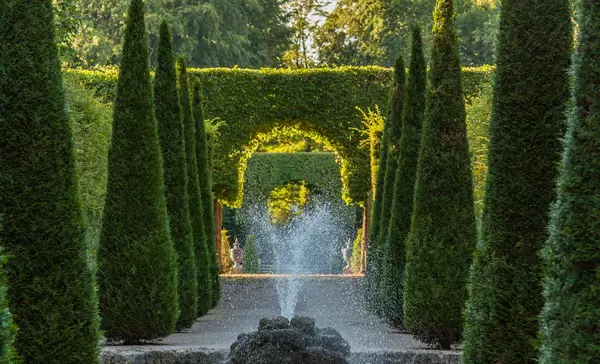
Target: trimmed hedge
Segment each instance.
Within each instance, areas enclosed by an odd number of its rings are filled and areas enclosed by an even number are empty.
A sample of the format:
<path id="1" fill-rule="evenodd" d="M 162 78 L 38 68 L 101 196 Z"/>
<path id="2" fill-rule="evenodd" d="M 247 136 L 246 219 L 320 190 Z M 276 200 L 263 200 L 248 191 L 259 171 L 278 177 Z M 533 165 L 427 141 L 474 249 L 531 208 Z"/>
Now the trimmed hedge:
<path id="1" fill-rule="evenodd" d="M 382 296 L 383 316 L 390 324 L 396 327 L 403 327 L 403 276 L 405 256 L 405 241 L 410 229 L 413 201 L 413 193 L 416 176 L 421 130 L 425 110 L 426 68 L 421 37 L 419 29 L 414 28 L 412 38 L 412 52 L 406 88 L 405 103 L 402 118 L 402 133 L 398 147 L 398 159 L 397 166 L 392 194 L 393 198 L 389 223 L 381 233 L 387 235 L 384 246 Z"/>
<path id="2" fill-rule="evenodd" d="M 560 139 L 564 134 L 565 109 L 569 94 L 567 73 L 571 48 L 571 24 L 568 0 L 539 0 L 534 2 L 506 1 L 502 6 L 498 42 L 497 71 L 494 87 L 493 113 L 490 125 L 489 166 L 481 241 L 476 251 L 470 279 L 470 298 L 467 304 L 463 362 L 476 364 L 493 362 L 516 363 L 535 361 L 538 357 L 538 316 L 543 306 L 542 287 L 542 267 L 539 252 L 548 236 L 549 207 L 555 196 L 555 183 L 561 147 Z"/>
<path id="3" fill-rule="evenodd" d="M 98 259 L 98 278 L 100 293 L 100 309 L 104 334 L 110 340 L 122 340 L 128 343 L 151 340 L 167 336 L 174 331 L 178 315 L 177 278 L 177 268 L 176 255 L 170 235 L 163 180 L 163 167 L 152 98 L 151 82 L 148 67 L 148 45 L 144 19 L 145 7 L 142 0 L 132 0 L 129 8 L 121 66 L 114 112 L 113 134 L 109 154 L 107 193 Z"/>
<path id="4" fill-rule="evenodd" d="M 275 188 L 291 182 L 306 182 L 313 193 L 317 191 L 332 197 L 341 198 L 341 190 L 340 167 L 333 153 L 307 152 L 297 153 L 254 153 L 248 162 L 245 174 L 244 193 L 246 201 L 266 201 L 267 197 Z"/>
<path id="5" fill-rule="evenodd" d="M 383 286 L 384 271 L 386 264 L 386 240 L 389 228 L 388 227 L 391 215 L 391 211 L 394 195 L 394 185 L 398 163 L 399 149 L 399 144 L 402 132 L 402 116 L 405 99 L 405 72 L 404 61 L 401 57 L 397 57 L 395 65 L 395 82 L 390 99 L 391 107 L 391 111 L 386 124 L 388 130 L 384 131 L 387 135 L 387 143 L 382 146 L 387 149 L 386 163 L 384 169 L 383 190 L 381 196 L 381 210 L 379 218 L 379 225 L 376 240 L 371 242 L 370 252 L 373 256 L 372 263 L 374 267 L 368 271 L 373 276 L 369 278 L 375 294 L 373 298 L 375 302 L 375 312 L 379 315 L 383 315 L 383 303 L 386 299 L 385 295 L 386 291 Z"/>
<path id="6" fill-rule="evenodd" d="M 461 340 L 462 314 L 467 296 L 467 277 L 476 240 L 476 229 L 473 200 L 473 186 L 465 119 L 465 106 L 461 83 L 461 72 L 456 31 L 453 21 L 454 12 L 452 0 L 438 0 L 435 7 L 432 51 L 425 113 L 414 194 L 414 204 L 410 230 L 406 245 L 406 263 L 404 277 L 404 324 L 419 340 L 446 349 Z"/>
<path id="7" fill-rule="evenodd" d="M 256 244 L 256 235 L 247 235 L 245 243 L 243 247 L 244 251 L 244 256 L 243 267 L 244 273 L 249 274 L 256 274 L 260 273 L 260 260 Z"/>
<path id="8" fill-rule="evenodd" d="M 209 258 L 211 267 L 212 279 L 212 302 L 211 307 L 215 308 L 220 298 L 220 288 L 219 273 L 220 269 L 216 252 L 216 238 L 215 233 L 214 210 L 212 187 L 207 136 L 206 134 L 201 89 L 198 82 L 194 82 L 193 91 L 193 99 L 192 104 L 196 130 L 196 153 L 198 169 L 200 196 L 202 201 L 203 215 L 203 224 Z"/>
<path id="9" fill-rule="evenodd" d="M 177 256 L 178 268 L 178 285 L 177 289 L 180 313 L 176 326 L 178 330 L 192 326 L 197 317 L 198 295 L 196 262 L 188 201 L 187 187 L 188 181 L 185 150 L 182 111 L 178 93 L 176 73 L 172 47 L 171 34 L 165 21 L 160 26 L 160 36 L 158 48 L 158 65 L 154 82 L 154 94 L 156 117 L 164 167 L 165 193 L 167 204 L 167 210 L 170 220 L 170 228 L 171 236 Z"/>
<path id="10" fill-rule="evenodd" d="M 239 207 L 242 202 L 243 178 L 247 160 L 260 143 L 260 139 L 269 137 L 274 130 L 290 134 L 299 130 L 312 136 L 318 141 L 332 147 L 341 158 L 342 170 L 343 195 L 346 201 L 366 202 L 370 187 L 369 169 L 363 167 L 369 164 L 369 150 L 356 148 L 361 139 L 362 115 L 355 108 L 365 109 L 379 105 L 384 115 L 388 112 L 389 89 L 393 79 L 393 73 L 389 68 L 371 67 L 343 67 L 301 70 L 275 69 L 256 70 L 211 68 L 190 70 L 191 75 L 201 81 L 203 87 L 205 114 L 208 119 L 219 117 L 227 123 L 219 129 L 220 136 L 214 152 L 213 187 L 216 197 L 230 206 Z M 79 77 L 104 100 L 112 100 L 117 72 L 113 70 L 97 71 L 67 70 Z M 490 66 L 463 69 L 465 99 L 470 100 L 478 95 L 482 84 L 489 83 L 494 69 Z"/>
<path id="11" fill-rule="evenodd" d="M 578 49 L 573 61 L 572 105 L 569 116 L 569 126 L 566 138 L 562 169 L 558 183 L 558 197 L 552 208 L 550 224 L 550 236 L 543 250 L 543 256 L 548 267 L 548 273 L 544 286 L 545 305 L 541 317 L 542 342 L 540 362 L 544 364 L 567 363 L 585 364 L 597 361 L 600 356 L 600 206 L 600 99 L 600 11 L 600 3 L 596 0 L 580 0 L 578 10 L 579 36 Z"/>
<path id="12" fill-rule="evenodd" d="M 8 295 L 10 310 L 19 329 L 14 346 L 22 363 L 98 363 L 99 345 L 97 304 L 92 273 L 87 263 L 84 240 L 85 228 L 78 193 L 72 134 L 66 107 L 58 54 L 54 38 L 53 10 L 51 1 L 2 0 L 0 6 L 0 212 L 3 217 L 3 229 L 0 234 L 5 253 L 10 259 L 6 265 L 9 286 Z"/>
<path id="13" fill-rule="evenodd" d="M 177 61 L 178 86 L 181 104 L 183 109 L 183 119 L 185 138 L 185 148 L 188 179 L 188 192 L 190 217 L 192 229 L 197 271 L 198 303 L 198 315 L 201 316 L 208 312 L 212 307 L 213 298 L 212 263 L 207 244 L 204 228 L 203 207 L 200 190 L 196 146 L 197 146 L 196 129 L 196 121 L 193 114 L 185 60 L 180 56 Z"/>

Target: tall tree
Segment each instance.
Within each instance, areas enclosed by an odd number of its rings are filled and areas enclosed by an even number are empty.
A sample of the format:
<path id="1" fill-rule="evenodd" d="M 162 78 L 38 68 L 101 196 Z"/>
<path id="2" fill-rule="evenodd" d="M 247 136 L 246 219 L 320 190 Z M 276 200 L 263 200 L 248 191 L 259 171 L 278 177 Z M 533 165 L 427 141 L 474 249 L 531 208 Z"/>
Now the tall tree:
<path id="1" fill-rule="evenodd" d="M 398 153 L 398 159 L 393 190 L 393 200 L 391 206 L 391 215 L 388 226 L 385 244 L 382 293 L 384 298 L 382 302 L 384 317 L 394 326 L 401 327 L 403 319 L 403 276 L 405 256 L 405 241 L 410 229 L 410 225 L 413 203 L 413 193 L 416 176 L 421 130 L 425 110 L 426 68 L 421 37 L 419 28 L 413 28 L 413 34 L 411 59 L 406 90 L 405 102 L 402 119 L 402 134 L 399 142 Z"/>
<path id="2" fill-rule="evenodd" d="M 196 122 L 193 112 L 187 75 L 186 63 L 183 57 L 179 57 L 177 61 L 178 85 L 180 98 L 183 111 L 183 118 L 185 138 L 185 148 L 188 179 L 188 193 L 190 214 L 194 243 L 194 248 L 196 259 L 198 290 L 198 315 L 201 316 L 208 312 L 212 307 L 214 302 L 213 295 L 213 266 L 209 249 L 208 250 L 207 241 L 204 224 L 204 210 L 199 182 L 199 175 L 197 157 L 197 151 Z"/>
<path id="3" fill-rule="evenodd" d="M 185 56 L 193 66 L 212 67 L 218 66 L 231 67 L 238 65 L 242 67 L 268 67 L 281 65 L 283 54 L 288 47 L 290 35 L 282 0 L 201 0 L 181 0 L 170 2 L 165 2 L 158 0 L 147 0 L 149 39 L 151 51 L 151 64 L 155 64 L 160 19 L 169 19 L 173 29 L 175 50 Z M 128 0 L 54 0 L 59 16 L 61 43 L 66 50 L 72 50 L 68 58 L 71 64 L 89 66 L 117 64 L 121 50 L 121 42 Z"/>
<path id="4" fill-rule="evenodd" d="M 212 296 L 212 308 L 216 306 L 220 298 L 219 265 L 217 261 L 214 214 L 213 210 L 214 206 L 214 197 L 212 191 L 212 183 L 208 152 L 208 145 L 204 120 L 204 114 L 202 102 L 201 88 L 200 83 L 194 83 L 193 98 L 193 107 L 196 131 L 196 156 L 200 193 L 200 197 L 202 201 L 203 213 L 202 211 L 204 229 L 211 272 Z"/>
<path id="5" fill-rule="evenodd" d="M 10 258 L 6 266 L 9 285 L 8 296 L 10 308 L 19 329 L 14 345 L 23 363 L 98 363 L 99 345 L 97 305 L 92 273 L 87 263 L 87 249 L 84 242 L 84 225 L 78 191 L 72 134 L 66 108 L 54 28 L 52 1 L 5 0 L 0 2 L 0 111 L 0 214 L 3 218 L 0 236 L 5 252 Z"/>
<path id="6" fill-rule="evenodd" d="M 543 253 L 548 269 L 544 293 L 546 301 L 541 317 L 542 345 L 540 362 L 544 364 L 565 363 L 591 363 L 600 358 L 600 272 L 600 186 L 600 100 L 600 15 L 600 2 L 593 0 L 580 0 L 577 13 L 579 25 L 578 48 L 573 65 L 572 100 L 561 173 L 558 182 L 558 197 L 552 208 L 550 224 L 550 236 L 544 248 Z"/>
<path id="7" fill-rule="evenodd" d="M 384 56 L 383 51 L 378 39 L 380 35 L 382 26 L 382 0 L 339 0 L 332 12 L 328 14 L 324 22 L 315 31 L 314 45 L 318 52 L 318 59 L 320 64 L 329 66 L 350 65 L 366 65 L 381 64 Z"/>
<path id="8" fill-rule="evenodd" d="M 452 0 L 437 0 L 434 15 L 433 39 L 426 106 L 414 193 L 414 203 L 410 230 L 406 244 L 406 263 L 404 275 L 404 324 L 418 339 L 445 349 L 461 340 L 462 314 L 467 296 L 467 276 L 476 239 L 476 231 L 473 200 L 473 186 L 465 119 L 465 106 L 461 81 L 461 71 L 456 32 L 453 21 L 454 15 Z"/>
<path id="9" fill-rule="evenodd" d="M 100 309 L 104 334 L 108 339 L 135 342 L 165 337 L 174 331 L 179 312 L 177 292 L 177 266 L 175 250 L 171 239 L 164 187 L 163 167 L 155 117 L 148 61 L 148 44 L 144 19 L 145 7 L 142 0 L 132 0 L 129 10 L 115 103 L 113 133 L 109 155 L 107 193 L 98 258 L 98 278 L 100 293 Z"/>
<path id="10" fill-rule="evenodd" d="M 175 63 L 172 48 L 171 34 L 166 21 L 162 21 L 161 28 L 157 69 L 154 84 L 154 93 L 157 124 L 164 166 L 165 192 L 167 204 L 167 210 L 170 220 L 170 231 L 178 260 L 178 296 L 180 313 L 176 328 L 181 329 L 189 327 L 194 323 L 197 317 L 198 292 L 197 281 L 197 271 L 194 250 L 187 191 L 188 179 L 186 161 L 182 112 L 178 93 Z"/>
<path id="11" fill-rule="evenodd" d="M 550 204 L 555 196 L 555 182 L 561 147 L 560 139 L 564 134 L 565 107 L 569 96 L 567 71 L 569 67 L 571 44 L 571 27 L 568 0 L 536 0 L 527 2 L 511 0 L 502 0 L 497 63 L 488 160 L 489 170 L 487 184 L 481 244 L 477 248 L 470 278 L 470 296 L 467 309 L 463 360 L 467 363 L 487 363 L 491 362 L 518 363 L 537 360 L 538 317 L 543 304 L 541 280 L 542 270 L 539 252 L 548 236 L 548 215 Z"/>
<path id="12" fill-rule="evenodd" d="M 284 56 L 284 60 L 289 67 L 298 68 L 308 68 L 314 66 L 315 62 L 315 55 L 312 47 L 313 37 L 318 25 L 315 19 L 320 17 L 324 17 L 326 13 L 324 8 L 326 4 L 326 0 L 290 0 L 287 4 L 287 8 L 290 14 L 292 26 L 292 43 L 291 47 Z"/>

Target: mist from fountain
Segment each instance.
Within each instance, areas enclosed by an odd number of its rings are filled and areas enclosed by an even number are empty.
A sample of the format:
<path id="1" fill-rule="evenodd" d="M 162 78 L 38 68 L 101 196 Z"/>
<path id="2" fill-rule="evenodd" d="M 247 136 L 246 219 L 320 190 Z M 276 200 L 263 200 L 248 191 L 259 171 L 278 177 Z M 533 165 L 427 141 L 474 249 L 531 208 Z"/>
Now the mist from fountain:
<path id="1" fill-rule="evenodd" d="M 267 212 L 266 208 L 256 205 L 246 211 L 245 215 L 249 217 L 248 232 L 256 236 L 258 249 L 261 254 L 267 249 L 271 248 L 274 259 L 274 273 L 288 275 L 276 280 L 276 287 L 281 311 L 281 315 L 290 319 L 294 316 L 300 290 L 304 281 L 299 275 L 306 273 L 315 273 L 310 269 L 315 267 L 315 262 L 329 261 L 331 266 L 341 273 L 343 265 L 339 251 L 352 227 L 348 225 L 348 210 L 327 202 L 312 202 L 310 208 L 305 209 L 304 213 L 294 217 L 292 221 L 284 226 L 278 226 L 273 224 Z"/>

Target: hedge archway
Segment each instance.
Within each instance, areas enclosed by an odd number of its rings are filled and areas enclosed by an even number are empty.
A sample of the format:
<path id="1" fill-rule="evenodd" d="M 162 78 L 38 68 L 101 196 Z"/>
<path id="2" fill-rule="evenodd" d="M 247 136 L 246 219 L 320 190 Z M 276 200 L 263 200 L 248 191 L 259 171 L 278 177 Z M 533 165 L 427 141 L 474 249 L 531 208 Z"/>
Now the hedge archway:
<path id="1" fill-rule="evenodd" d="M 370 158 L 368 148 L 359 148 L 363 119 L 357 108 L 365 111 L 378 105 L 383 115 L 387 115 L 388 107 L 389 89 L 393 76 L 391 69 L 371 66 L 292 70 L 288 69 L 262 69 L 258 70 L 214 68 L 188 70 L 189 76 L 198 78 L 203 86 L 205 116 L 210 119 L 219 118 L 226 123 L 220 127 L 213 153 L 213 190 L 218 200 L 232 207 L 241 207 L 245 163 L 255 150 L 260 137 L 275 132 L 301 131 L 329 146 L 340 157 L 342 168 L 342 183 L 343 197 L 346 202 L 363 204 L 368 198 L 370 187 Z M 109 102 L 113 100 L 117 74 L 116 70 L 71 70 L 66 71 L 77 76 L 85 86 L 93 89 L 98 97 Z M 490 82 L 493 67 L 483 66 L 475 68 L 463 68 L 463 82 L 465 97 L 467 101 L 478 95 L 482 85 Z"/>

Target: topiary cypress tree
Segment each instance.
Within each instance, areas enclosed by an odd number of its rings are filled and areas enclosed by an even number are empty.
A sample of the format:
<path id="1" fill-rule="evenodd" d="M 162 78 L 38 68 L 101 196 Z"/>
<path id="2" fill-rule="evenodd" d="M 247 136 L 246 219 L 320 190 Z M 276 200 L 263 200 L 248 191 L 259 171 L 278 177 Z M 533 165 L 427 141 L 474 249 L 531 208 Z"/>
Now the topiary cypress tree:
<path id="1" fill-rule="evenodd" d="M 163 21 L 160 28 L 160 38 L 158 52 L 158 65 L 155 78 L 154 91 L 156 116 L 164 166 L 165 192 L 170 223 L 171 234 L 178 260 L 178 295 L 180 314 L 176 328 L 181 329 L 189 327 L 196 321 L 197 315 L 198 300 L 197 273 L 189 209 L 187 188 L 188 180 L 184 140 L 183 120 L 177 86 L 177 79 L 173 54 L 171 36 L 167 23 Z"/>
<path id="2" fill-rule="evenodd" d="M 216 249 L 215 226 L 213 212 L 213 201 L 212 184 L 210 170 L 208 145 L 204 120 L 204 113 L 202 103 L 202 98 L 200 84 L 194 82 L 193 106 L 196 130 L 196 158 L 198 166 L 198 175 L 201 200 L 202 198 L 204 230 L 206 237 L 207 247 L 210 258 L 212 297 L 211 309 L 216 306 L 220 298 L 219 266 L 217 260 Z"/>
<path id="3" fill-rule="evenodd" d="M 573 59 L 572 105 L 569 116 L 569 125 L 565 143 L 562 168 L 558 182 L 558 197 L 552 208 L 550 223 L 550 236 L 542 252 L 549 270 L 544 285 L 545 304 L 541 318 L 542 344 L 540 362 L 544 364 L 567 363 L 585 364 L 597 361 L 600 356 L 600 259 L 600 152 L 600 65 L 600 3 L 596 0 L 580 0 L 577 13 L 579 28 L 578 50 Z"/>
<path id="4" fill-rule="evenodd" d="M 413 203 L 413 192 L 416 174 L 422 124 L 425 110 L 426 74 L 426 65 L 423 53 L 420 30 L 416 27 L 413 31 L 412 44 L 412 52 L 402 119 L 402 133 L 398 149 L 398 159 L 393 194 L 393 198 L 387 238 L 385 243 L 384 274 L 382 287 L 383 301 L 383 314 L 387 321 L 394 326 L 402 328 L 403 304 L 403 275 L 405 256 L 404 243 L 409 232 Z"/>
<path id="5" fill-rule="evenodd" d="M 192 110 L 187 75 L 186 63 L 183 57 L 179 57 L 177 61 L 178 85 L 180 98 L 183 109 L 183 118 L 185 138 L 185 148 L 188 179 L 188 192 L 190 216 L 194 243 L 194 249 L 196 258 L 198 293 L 198 315 L 202 316 L 212 308 L 213 296 L 211 267 L 212 267 L 204 230 L 203 208 L 200 191 L 196 147 L 196 132 L 195 121 Z"/>
<path id="6" fill-rule="evenodd" d="M 84 241 L 84 224 L 78 193 L 72 134 L 66 108 L 57 48 L 54 41 L 53 10 L 51 1 L 2 0 L 0 4 L 0 213 L 3 217 L 0 239 L 9 259 L 6 265 L 9 286 L 8 299 L 15 323 L 20 327 L 14 345 L 23 363 L 98 363 L 99 343 L 97 304 L 92 273 L 87 263 L 87 253 Z"/>
<path id="7" fill-rule="evenodd" d="M 463 362 L 468 363 L 521 363 L 537 360 L 538 317 L 543 304 L 541 281 L 542 270 L 539 252 L 547 237 L 548 215 L 550 204 L 555 195 L 555 181 L 563 133 L 565 106 L 568 99 L 568 75 L 571 41 L 570 11 L 567 0 L 538 0 L 526 2 L 504 0 L 502 4 L 498 43 L 497 70 L 495 79 L 488 162 L 489 168 L 482 226 L 482 238 L 475 254 L 469 285 L 470 295 L 466 313 L 464 352 Z"/>
<path id="8" fill-rule="evenodd" d="M 377 253 L 376 253 L 374 281 L 376 308 L 375 312 L 382 316 L 383 313 L 383 303 L 385 299 L 385 290 L 383 283 L 387 247 L 386 240 L 388 234 L 391 208 L 394 196 L 394 185 L 398 163 L 399 149 L 399 145 L 402 132 L 402 116 L 405 99 L 405 70 L 403 58 L 400 56 L 396 59 L 394 73 L 394 86 L 391 99 L 391 110 L 388 135 L 387 154 L 383 186 L 383 192 L 381 198 L 381 212 L 376 247 Z"/>
<path id="9" fill-rule="evenodd" d="M 98 279 L 100 291 L 100 309 L 104 334 L 110 340 L 123 340 L 130 343 L 165 337 L 173 332 L 178 317 L 177 270 L 176 255 L 170 235 L 163 179 L 163 166 L 157 132 L 148 62 L 148 47 L 142 0 L 132 0 L 129 9 L 114 111 L 113 135 L 109 152 L 107 192 L 98 258 Z"/>
<path id="10" fill-rule="evenodd" d="M 370 222 L 368 234 L 368 240 L 365 273 L 365 301 L 369 310 L 375 312 L 377 305 L 374 298 L 376 293 L 375 284 L 375 277 L 378 273 L 376 266 L 377 260 L 377 238 L 379 234 L 380 219 L 382 208 L 383 185 L 385 177 L 385 168 L 387 159 L 388 151 L 387 147 L 385 147 L 388 143 L 389 118 L 386 118 L 380 146 L 380 151 L 379 166 L 377 171 L 375 191 L 375 196 L 372 202 L 372 206 Z"/>
<path id="11" fill-rule="evenodd" d="M 382 261 L 384 248 L 381 246 L 385 243 L 381 229 L 386 231 L 389 218 L 388 210 L 390 210 L 393 197 L 393 180 L 397 164 L 398 144 L 401 132 L 401 122 L 404 99 L 404 88 L 405 74 L 403 58 L 399 57 L 396 61 L 394 72 L 394 83 L 390 99 L 391 109 L 390 115 L 386 119 L 381 145 L 381 154 L 374 206 L 370 244 L 367 264 L 368 298 L 372 310 L 377 314 L 381 314 L 381 302 L 382 298 L 381 283 L 383 275 L 383 265 Z"/>
<path id="12" fill-rule="evenodd" d="M 426 95 L 426 110 L 424 118 L 415 186 L 411 227 L 406 244 L 406 263 L 404 275 L 404 325 L 421 341 L 447 349 L 461 339 L 462 313 L 467 296 L 466 286 L 469 266 L 476 239 L 476 230 L 473 200 L 473 187 L 465 120 L 466 116 L 461 81 L 461 71 L 456 32 L 453 22 L 453 0 L 437 0 L 435 8 L 432 35 L 432 50 L 429 77 L 429 88 Z"/>

